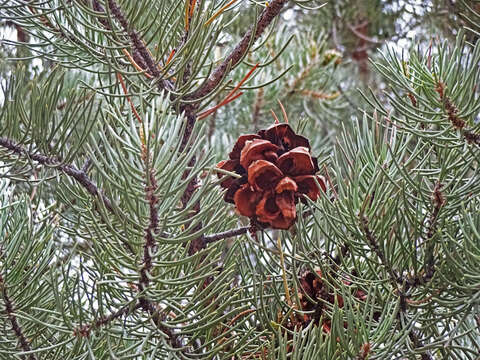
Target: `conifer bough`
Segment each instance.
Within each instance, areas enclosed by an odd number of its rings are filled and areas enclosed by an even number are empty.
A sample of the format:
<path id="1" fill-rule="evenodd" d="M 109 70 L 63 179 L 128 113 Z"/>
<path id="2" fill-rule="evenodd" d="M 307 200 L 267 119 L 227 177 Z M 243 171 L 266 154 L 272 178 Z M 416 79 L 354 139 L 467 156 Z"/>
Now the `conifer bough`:
<path id="1" fill-rule="evenodd" d="M 418 1 L 369 1 L 341 0 L 327 3 L 323 11 L 307 10 L 305 5 L 322 1 L 150 0 L 57 0 L 35 1 L 10 0 L 0 5 L 1 28 L 18 39 L 1 39 L 0 57 L 17 60 L 0 62 L 0 324 L 0 359 L 206 359 L 211 360 L 370 359 L 477 359 L 480 347 L 479 277 L 480 257 L 480 135 L 479 110 L 480 49 L 477 5 L 436 0 L 419 12 Z M 397 26 L 411 21 L 404 34 L 424 31 L 430 15 L 451 17 L 451 24 L 419 37 L 418 45 L 400 55 L 383 44 L 398 39 Z M 290 123 L 271 125 L 269 110 L 276 108 L 280 99 L 295 116 Z M 468 34 L 455 25 L 459 14 L 471 17 Z M 443 44 L 429 38 L 448 29 Z M 362 97 L 357 88 L 373 87 L 371 94 Z M 271 21 L 288 7 L 283 23 Z M 455 11 L 433 12 L 444 4 Z M 318 175 L 320 166 L 329 183 Z M 231 150 L 229 158 L 214 167 Z"/>

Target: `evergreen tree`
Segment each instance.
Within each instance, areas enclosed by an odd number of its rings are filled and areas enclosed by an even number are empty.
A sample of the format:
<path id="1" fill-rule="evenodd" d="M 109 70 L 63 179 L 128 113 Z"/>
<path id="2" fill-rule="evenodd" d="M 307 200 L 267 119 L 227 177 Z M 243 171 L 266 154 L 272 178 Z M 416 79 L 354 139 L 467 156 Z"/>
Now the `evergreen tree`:
<path id="1" fill-rule="evenodd" d="M 0 98 L 0 359 L 479 359 L 480 347 L 480 48 L 480 1 L 458 1 L 341 0 L 328 3 L 310 0 L 235 1 L 177 0 L 133 1 L 129 0 L 8 0 L 1 3 Z"/>

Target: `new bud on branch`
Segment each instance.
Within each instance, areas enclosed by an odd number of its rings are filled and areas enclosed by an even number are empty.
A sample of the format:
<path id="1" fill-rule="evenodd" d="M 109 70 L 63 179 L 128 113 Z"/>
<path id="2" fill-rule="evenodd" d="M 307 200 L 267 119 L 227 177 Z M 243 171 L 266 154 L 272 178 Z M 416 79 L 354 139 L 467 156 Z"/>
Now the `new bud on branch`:
<path id="1" fill-rule="evenodd" d="M 229 175 L 220 185 L 227 190 L 224 197 L 225 202 L 234 203 L 239 214 L 250 218 L 252 225 L 258 225 L 264 228 L 288 229 L 296 222 L 296 203 L 300 200 L 305 201 L 303 195 L 307 196 L 314 201 L 320 196 L 320 187 L 326 192 L 326 185 L 323 177 L 316 174 L 319 170 L 316 158 L 311 156 L 309 141 L 304 137 L 296 134 L 289 125 L 285 124 L 276 124 L 255 134 L 249 134 L 240 136 L 229 155 L 229 159 L 222 161 L 216 166 L 221 169 L 239 174 L 240 178 L 234 179 Z M 219 177 L 226 176 L 219 173 Z"/>

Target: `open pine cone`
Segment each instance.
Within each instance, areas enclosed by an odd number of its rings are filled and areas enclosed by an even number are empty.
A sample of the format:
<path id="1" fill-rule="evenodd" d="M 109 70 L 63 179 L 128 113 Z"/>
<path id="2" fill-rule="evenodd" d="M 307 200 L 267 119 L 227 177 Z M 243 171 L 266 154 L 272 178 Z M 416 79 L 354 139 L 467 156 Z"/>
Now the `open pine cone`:
<path id="1" fill-rule="evenodd" d="M 299 280 L 300 285 L 298 295 L 300 309 L 305 313 L 301 325 L 306 326 L 312 321 L 318 326 L 320 318 L 324 318 L 321 325 L 324 331 L 330 332 L 331 325 L 331 321 L 325 311 L 329 306 L 326 304 L 334 305 L 336 301 L 339 308 L 343 308 L 344 304 L 344 299 L 338 292 L 325 284 L 322 278 L 322 274 L 320 270 L 315 270 L 315 274 L 312 270 L 307 270 L 300 275 Z M 353 296 L 359 300 L 366 301 L 367 295 L 363 290 L 357 289 L 352 289 Z M 342 281 L 347 286 L 353 286 L 348 278 Z M 344 323 L 344 327 L 346 328 L 347 323 Z M 373 316 L 379 316 L 378 314 Z"/>
<path id="2" fill-rule="evenodd" d="M 320 194 L 319 184 L 323 191 L 327 191 L 323 176 L 315 175 L 318 170 L 317 158 L 311 156 L 309 141 L 304 137 L 296 134 L 287 123 L 276 124 L 255 134 L 241 135 L 229 155 L 229 159 L 220 162 L 217 167 L 221 169 L 239 174 L 241 178 L 235 179 L 229 176 L 221 183 L 222 187 L 227 189 L 224 198 L 225 202 L 234 203 L 239 213 L 250 218 L 252 224 L 259 225 L 264 228 L 287 229 L 291 227 L 296 219 L 296 204 L 302 193 L 315 201 Z M 219 177 L 225 176 L 220 173 Z"/>

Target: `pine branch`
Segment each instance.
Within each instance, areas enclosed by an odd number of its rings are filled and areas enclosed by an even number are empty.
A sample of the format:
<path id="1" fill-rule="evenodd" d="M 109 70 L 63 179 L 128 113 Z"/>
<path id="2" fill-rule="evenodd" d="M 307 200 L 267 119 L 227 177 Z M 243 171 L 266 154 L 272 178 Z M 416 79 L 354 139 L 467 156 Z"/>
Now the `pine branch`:
<path id="1" fill-rule="evenodd" d="M 77 328 L 73 331 L 74 336 L 89 337 L 92 330 L 94 330 L 107 325 L 113 321 L 140 308 L 142 304 L 138 303 L 132 308 L 129 306 L 124 306 L 119 310 L 107 316 L 104 316 L 98 319 L 91 324 L 82 326 Z"/>
<path id="2" fill-rule="evenodd" d="M 287 94 L 287 98 L 293 95 L 298 91 L 299 87 L 300 84 L 309 76 L 312 71 L 312 70 L 316 68 L 318 64 L 320 59 L 317 53 L 311 60 L 310 58 L 310 60 L 300 73 L 294 78 L 291 84 L 287 84 L 288 86 L 286 90 Z"/>
<path id="3" fill-rule="evenodd" d="M 123 29 L 127 34 L 132 42 L 132 46 L 134 59 L 141 67 L 146 66 L 148 69 L 148 73 L 159 80 L 158 85 L 160 89 L 172 90 L 173 86 L 169 81 L 164 79 L 160 79 L 161 74 L 154 59 L 152 57 L 138 33 L 128 21 L 119 5 L 113 0 L 108 0 L 108 5 L 114 18 L 118 21 Z M 105 10 L 98 0 L 93 0 L 93 9 L 96 11 L 107 15 Z M 99 17 L 99 21 L 107 30 L 111 30 L 111 27 L 107 20 Z M 82 1 L 86 4 L 86 0 Z"/>
<path id="4" fill-rule="evenodd" d="M 133 59 L 137 65 L 138 64 L 144 70 L 147 66 L 145 63 L 143 58 L 140 54 L 138 50 L 134 48 L 133 51 Z M 97 0 L 93 0 L 92 2 L 92 6 L 95 11 L 106 14 L 106 13 L 103 7 Z M 103 17 L 98 17 L 97 20 L 103 25 L 106 30 L 112 30 L 112 29 L 108 21 Z M 88 4 L 85 0 L 81 0 L 84 2 L 85 6 L 88 6 Z"/>
<path id="5" fill-rule="evenodd" d="M 350 248 L 349 248 L 348 244 L 342 244 L 344 245 L 340 245 L 340 251 L 335 257 L 331 258 L 336 265 L 338 265 L 341 263 L 342 259 L 346 257 L 350 252 Z"/>
<path id="6" fill-rule="evenodd" d="M 469 129 L 466 128 L 466 122 L 458 116 L 458 109 L 457 107 L 448 96 L 445 95 L 445 84 L 440 81 L 438 81 L 434 90 L 439 94 L 440 100 L 444 102 L 445 109 L 447 113 L 448 118 L 454 128 L 460 130 L 463 136 L 468 143 L 474 144 L 480 147 L 480 134 L 478 134 Z"/>
<path id="7" fill-rule="evenodd" d="M 21 348 L 25 352 L 32 351 L 31 345 L 24 334 L 15 314 L 14 307 L 13 303 L 9 296 L 7 291 L 7 287 L 1 274 L 0 275 L 0 287 L 2 290 L 2 295 L 5 306 L 6 313 L 11 325 L 14 332 L 17 338 Z M 31 360 L 38 360 L 34 354 L 29 354 L 28 359 Z"/>
<path id="8" fill-rule="evenodd" d="M 377 239 L 369 227 L 369 222 L 365 215 L 360 215 L 360 228 L 364 233 L 367 240 L 372 250 L 377 256 L 380 260 L 381 263 L 387 271 L 390 276 L 390 280 L 394 283 L 398 281 L 399 276 L 394 269 L 386 257 L 383 251 L 379 248 Z"/>
<path id="9" fill-rule="evenodd" d="M 250 228 L 249 226 L 244 226 L 246 227 L 242 227 L 215 234 L 204 236 L 203 235 L 203 240 L 206 244 L 233 237 L 247 233 Z"/>
<path id="10" fill-rule="evenodd" d="M 115 18 L 121 25 L 123 29 L 128 35 L 132 41 L 134 50 L 138 52 L 148 68 L 150 73 L 155 77 L 159 77 L 160 73 L 156 65 L 154 59 L 150 55 L 135 29 L 128 22 L 123 12 L 117 3 L 113 0 L 108 0 L 108 5 L 112 13 Z"/>
<path id="11" fill-rule="evenodd" d="M 99 0 L 92 0 L 92 7 L 96 12 L 103 13 L 105 16 L 106 14 L 105 10 L 103 7 L 98 1 Z M 97 20 L 104 26 L 106 30 L 112 30 L 111 26 L 110 25 L 107 20 L 103 17 L 98 17 Z M 88 6 L 88 1 L 86 0 L 82 0 L 85 6 Z"/>
<path id="12" fill-rule="evenodd" d="M 56 167 L 66 174 L 72 177 L 89 192 L 92 196 L 99 196 L 107 209 L 113 213 L 113 208 L 110 200 L 101 192 L 93 181 L 89 179 L 86 173 L 72 165 L 63 164 L 56 158 L 37 153 L 30 153 L 20 145 L 15 143 L 13 140 L 3 137 L 0 140 L 0 146 L 5 148 L 20 156 L 24 156 L 37 162 L 43 165 L 47 165 L 51 167 Z"/>
<path id="13" fill-rule="evenodd" d="M 155 246 L 154 234 L 158 231 L 158 210 L 156 206 L 158 199 L 155 194 L 158 187 L 157 182 L 155 178 L 153 169 L 149 169 L 149 184 L 147 184 L 145 188 L 146 192 L 146 198 L 149 204 L 149 222 L 148 226 L 145 230 L 144 254 L 143 258 L 144 264 L 140 273 L 140 277 L 139 290 L 142 292 L 148 287 L 149 281 L 148 275 L 152 267 L 152 259 L 151 254 L 154 250 Z M 140 298 L 140 301 L 144 306 L 146 301 L 144 297 Z"/>
<path id="14" fill-rule="evenodd" d="M 412 328 L 409 333 L 409 337 L 413 344 L 414 344 L 415 348 L 419 348 L 423 347 L 423 345 L 421 341 L 419 340 L 418 336 L 414 330 Z M 430 354 L 431 353 L 427 351 L 421 354 L 421 359 L 424 360 L 434 360 L 434 357 Z"/>
<path id="15" fill-rule="evenodd" d="M 376 39 L 369 37 L 358 30 L 358 28 L 362 28 L 363 27 L 368 26 L 368 21 L 365 22 L 354 26 L 353 25 L 346 23 L 347 26 L 355 36 L 367 42 L 371 43 L 375 45 L 381 45 L 385 42 L 384 41 L 380 41 Z"/>
<path id="16" fill-rule="evenodd" d="M 148 226 L 145 230 L 145 238 L 143 260 L 144 264 L 140 272 L 140 278 L 138 290 L 141 294 L 145 291 L 149 284 L 149 274 L 152 268 L 152 255 L 156 246 L 154 236 L 158 231 L 158 225 L 159 221 L 157 205 L 158 201 L 156 194 L 158 187 L 154 169 L 150 165 L 145 147 L 142 150 L 142 157 L 145 163 L 147 170 L 147 175 L 148 181 L 145 187 L 146 197 L 149 204 L 149 222 Z M 181 342 L 171 329 L 161 325 L 162 320 L 157 309 L 153 302 L 147 298 L 143 293 L 139 298 L 139 307 L 150 315 L 158 328 L 168 336 L 168 337 L 173 348 L 181 348 Z"/>
<path id="17" fill-rule="evenodd" d="M 161 323 L 163 320 L 154 304 L 150 301 L 148 301 L 144 304 L 143 309 L 151 315 L 152 319 L 159 329 L 168 336 L 170 342 L 173 348 L 177 349 L 182 348 L 182 342 L 180 338 L 173 332 L 173 330 L 165 326 L 162 326 Z"/>
<path id="18" fill-rule="evenodd" d="M 88 158 L 83 165 L 81 169 L 82 172 L 87 173 L 90 166 L 91 166 L 92 162 L 93 161 L 89 158 Z"/>
<path id="19" fill-rule="evenodd" d="M 404 288 L 408 286 L 408 284 L 406 284 L 399 289 L 398 284 L 406 283 L 407 281 L 395 271 L 387 259 L 383 251 L 379 247 L 375 236 L 368 226 L 368 219 L 363 215 L 361 215 L 360 227 L 364 233 L 371 248 L 380 260 L 382 264 L 386 269 L 389 275 L 389 279 L 392 285 L 396 287 L 399 295 L 400 307 L 400 311 L 397 315 L 397 320 L 401 320 L 400 313 L 406 313 L 407 309 L 407 296 Z M 416 348 L 422 348 L 423 346 L 414 329 L 410 329 L 408 335 L 415 347 Z M 422 360 L 432 360 L 434 359 L 430 353 L 427 351 L 421 354 Z M 433 270 L 427 271 L 433 277 L 434 266 L 433 260 L 427 264 L 428 268 Z M 432 224 L 431 222 L 432 230 L 436 225 L 436 219 L 438 215 L 438 209 L 435 213 Z M 433 238 L 433 234 L 429 230 L 429 233 Z"/>
<path id="20" fill-rule="evenodd" d="M 215 69 L 210 77 L 201 87 L 188 97 L 189 100 L 201 98 L 213 90 L 225 76 L 230 65 L 230 71 L 241 60 L 248 50 L 253 35 L 254 41 L 258 39 L 267 27 L 280 12 L 288 0 L 273 0 L 265 9 L 259 18 L 255 27 L 251 27 L 237 45 L 229 56 Z M 185 104 L 180 107 L 180 112 L 184 112 L 186 116 L 186 126 L 181 145 L 180 152 L 185 149 L 190 139 L 197 118 L 196 111 L 199 104 Z M 196 190 L 198 182 L 195 176 L 187 185 L 187 187 L 181 199 L 183 207 L 187 205 Z M 205 248 L 206 244 L 204 236 L 193 240 L 190 246 L 189 255 Z M 200 211 L 200 202 L 194 205 L 195 214 Z M 193 157 L 189 166 L 193 166 L 196 161 L 196 157 Z M 192 231 L 200 230 L 201 226 L 200 222 Z M 184 178 L 188 178 L 189 172 L 187 169 L 184 174 Z M 255 34 L 252 33 L 254 28 L 256 28 Z"/>
<path id="21" fill-rule="evenodd" d="M 180 49 L 186 44 L 190 34 L 190 29 L 189 25 L 196 9 L 196 0 L 192 1 L 193 0 L 186 0 L 188 5 L 186 8 L 187 13 L 186 16 L 185 30 L 179 44 L 175 49 Z M 192 60 L 188 60 L 185 66 L 183 73 L 183 81 L 186 82 L 189 78 L 191 74 L 191 68 Z"/>
<path id="22" fill-rule="evenodd" d="M 427 233 L 426 237 L 427 245 L 425 256 L 425 272 L 413 278 L 407 279 L 406 283 L 408 287 L 415 287 L 421 284 L 424 284 L 430 281 L 433 277 L 436 270 L 435 266 L 434 247 L 432 240 L 437 231 L 438 223 L 438 217 L 441 209 L 445 204 L 444 194 L 440 191 L 443 185 L 437 182 L 434 188 L 432 196 L 432 201 L 434 206 L 428 221 Z"/>
<path id="23" fill-rule="evenodd" d="M 76 44 L 78 44 L 79 40 L 69 35 L 64 31 L 60 28 L 56 26 L 50 21 L 48 17 L 43 14 L 38 14 L 37 10 L 32 6 L 30 5 L 26 5 L 29 9 L 34 15 L 38 15 L 39 19 L 41 20 L 42 24 L 49 28 L 55 34 L 59 37 L 59 38 L 64 39 L 71 41 Z"/>
<path id="24" fill-rule="evenodd" d="M 257 21 L 256 26 L 252 26 L 245 34 L 242 39 L 233 50 L 231 54 L 215 69 L 209 79 L 197 90 L 189 96 L 189 99 L 198 99 L 203 97 L 212 91 L 220 82 L 225 76 L 228 68 L 233 69 L 245 55 L 249 48 L 249 44 L 254 42 L 262 35 L 266 28 L 281 11 L 288 0 L 274 0 L 268 4 Z M 254 29 L 255 29 L 255 33 L 253 34 Z"/>
<path id="25" fill-rule="evenodd" d="M 186 127 L 182 139 L 181 145 L 178 151 L 182 152 L 186 149 L 196 122 L 195 107 L 189 105 L 189 106 L 184 107 L 186 118 Z M 198 180 L 196 176 L 191 178 L 191 179 L 181 197 L 182 208 L 185 208 L 192 197 L 198 186 Z M 192 240 L 189 249 L 189 254 L 191 255 L 205 248 L 206 244 L 203 239 L 203 237 L 199 237 Z M 197 159 L 195 155 L 193 155 L 189 162 L 187 170 L 185 170 L 182 176 L 182 181 L 190 176 L 190 170 L 196 163 Z M 200 203 L 198 200 L 193 207 L 194 214 L 198 214 L 200 211 Z M 202 228 L 202 223 L 200 222 L 192 229 L 187 229 L 195 232 Z M 188 228 L 191 223 L 187 221 L 186 228 Z"/>
<path id="26" fill-rule="evenodd" d="M 117 215 L 113 209 L 112 203 L 110 200 L 97 186 L 88 176 L 86 172 L 82 169 L 80 170 L 73 165 L 69 164 L 63 164 L 55 157 L 51 157 L 38 153 L 33 153 L 28 151 L 23 147 L 9 138 L 0 137 L 0 146 L 10 151 L 19 156 L 23 156 L 27 158 L 38 162 L 43 165 L 56 168 L 74 179 L 93 196 L 99 198 L 110 213 Z M 133 248 L 125 241 L 124 244 L 131 254 L 135 254 Z"/>
<path id="27" fill-rule="evenodd" d="M 423 279 L 424 282 L 427 282 L 432 279 L 435 272 L 435 267 L 434 246 L 433 239 L 437 231 L 438 225 L 438 217 L 441 209 L 445 204 L 445 200 L 441 189 L 443 185 L 437 182 L 434 188 L 432 197 L 433 199 L 434 207 L 429 219 L 429 223 L 427 233 L 427 239 L 426 262 L 426 268 L 425 275 Z"/>

